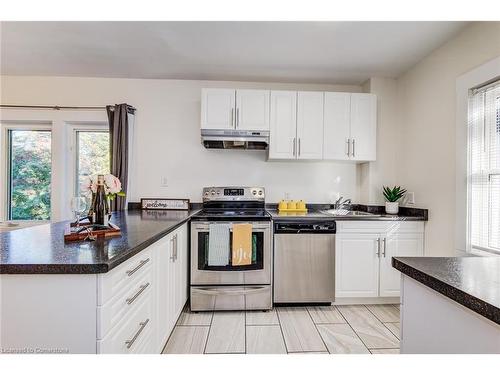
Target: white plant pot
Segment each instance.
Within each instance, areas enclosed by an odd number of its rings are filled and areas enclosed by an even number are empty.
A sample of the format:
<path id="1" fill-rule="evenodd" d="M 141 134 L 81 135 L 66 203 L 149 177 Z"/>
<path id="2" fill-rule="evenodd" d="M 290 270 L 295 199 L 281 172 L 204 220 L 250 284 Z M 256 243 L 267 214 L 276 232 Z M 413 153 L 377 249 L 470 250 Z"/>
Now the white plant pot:
<path id="1" fill-rule="evenodd" d="M 399 202 L 387 202 L 386 201 L 385 206 L 386 213 L 391 214 L 397 214 L 399 211 Z"/>

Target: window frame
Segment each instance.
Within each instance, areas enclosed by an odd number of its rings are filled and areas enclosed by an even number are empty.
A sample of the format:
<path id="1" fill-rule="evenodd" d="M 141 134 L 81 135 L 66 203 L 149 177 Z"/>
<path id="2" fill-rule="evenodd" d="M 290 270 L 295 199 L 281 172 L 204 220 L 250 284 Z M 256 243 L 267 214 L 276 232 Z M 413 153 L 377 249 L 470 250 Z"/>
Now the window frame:
<path id="1" fill-rule="evenodd" d="M 500 255 L 500 250 L 489 246 L 491 226 L 491 214 L 492 214 L 490 205 L 491 199 L 491 187 L 490 183 L 492 175 L 499 175 L 498 170 L 491 168 L 489 155 L 490 151 L 491 132 L 491 128 L 485 126 L 482 133 L 482 143 L 484 148 L 488 150 L 488 168 L 481 173 L 485 176 L 488 176 L 488 185 L 487 189 L 488 193 L 488 210 L 487 214 L 488 220 L 487 224 L 488 228 L 488 246 L 476 245 L 472 244 L 472 219 L 473 215 L 472 208 L 472 183 L 471 179 L 472 173 L 472 150 L 471 141 L 472 143 L 471 129 L 469 129 L 467 136 L 467 220 L 467 236 L 468 240 L 467 245 L 467 251 L 474 254 L 483 255 L 486 253 L 492 255 Z M 495 78 L 483 86 L 496 85 L 494 86 L 500 85 L 500 77 Z M 468 92 L 468 107 L 475 94 L 475 89 L 471 88 Z M 468 116 L 470 116 L 470 107 L 468 110 Z"/>
<path id="2" fill-rule="evenodd" d="M 68 169 L 67 180 L 68 192 L 70 196 L 74 196 L 76 192 L 78 176 L 77 177 L 78 166 L 77 168 L 78 162 L 77 156 L 78 150 L 77 138 L 78 132 L 109 132 L 109 124 L 106 122 L 99 122 L 94 121 L 90 122 L 73 122 L 67 124 L 68 134 L 68 160 L 70 161 Z"/>
<path id="3" fill-rule="evenodd" d="M 11 183 L 10 178 L 10 166 L 11 162 L 10 157 L 10 141 L 9 132 L 17 130 L 22 131 L 51 131 L 51 185 L 53 182 L 53 171 L 54 165 L 53 148 L 54 144 L 53 133 L 53 127 L 51 122 L 33 122 L 29 121 L 15 122 L 11 121 L 7 122 L 2 121 L 0 124 L 0 148 L 2 151 L 0 156 L 1 162 L 1 166 L 0 179 L 7 182 L 0 185 L 0 221 L 5 221 L 28 224 L 41 224 L 50 222 L 50 220 L 17 220 L 9 219 L 10 197 L 10 187 Z M 51 196 L 51 219 L 53 215 L 52 206 L 52 193 Z"/>

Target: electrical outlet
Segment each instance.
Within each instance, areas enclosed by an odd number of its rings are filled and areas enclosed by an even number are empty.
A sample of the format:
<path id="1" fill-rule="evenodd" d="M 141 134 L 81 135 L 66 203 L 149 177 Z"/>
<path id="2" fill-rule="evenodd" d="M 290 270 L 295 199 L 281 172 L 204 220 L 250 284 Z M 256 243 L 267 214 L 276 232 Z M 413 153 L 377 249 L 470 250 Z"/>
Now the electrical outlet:
<path id="1" fill-rule="evenodd" d="M 407 192 L 406 195 L 405 199 L 407 204 L 414 205 L 415 203 L 415 196 L 414 192 Z"/>
<path id="2" fill-rule="evenodd" d="M 161 176 L 160 186 L 163 187 L 168 187 L 168 181 L 167 177 L 163 176 L 162 178 Z"/>

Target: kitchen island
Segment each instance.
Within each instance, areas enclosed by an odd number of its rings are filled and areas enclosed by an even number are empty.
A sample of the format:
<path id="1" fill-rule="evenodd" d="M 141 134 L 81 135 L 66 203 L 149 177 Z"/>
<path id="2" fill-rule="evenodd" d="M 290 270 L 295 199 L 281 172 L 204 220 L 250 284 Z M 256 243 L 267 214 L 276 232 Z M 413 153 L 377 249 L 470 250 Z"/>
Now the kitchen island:
<path id="1" fill-rule="evenodd" d="M 121 236 L 93 241 L 64 242 L 64 233 L 69 221 L 41 225 L 0 234 L 1 256 L 0 273 L 1 303 L 1 314 L 0 352 L 7 353 L 160 353 L 187 299 L 188 269 L 188 221 L 195 211 L 134 211 L 114 213 L 111 221 L 121 228 Z"/>
<path id="2" fill-rule="evenodd" d="M 393 267 L 402 273 L 401 288 L 401 353 L 500 353 L 500 257 L 457 257 L 451 258 L 397 257 L 392 260 Z"/>

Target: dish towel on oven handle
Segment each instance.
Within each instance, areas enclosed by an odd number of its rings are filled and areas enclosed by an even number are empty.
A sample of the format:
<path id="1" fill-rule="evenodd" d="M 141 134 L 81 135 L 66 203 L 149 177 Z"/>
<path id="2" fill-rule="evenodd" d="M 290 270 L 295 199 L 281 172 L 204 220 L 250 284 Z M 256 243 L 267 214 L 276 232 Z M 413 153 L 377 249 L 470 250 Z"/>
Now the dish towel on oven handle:
<path id="1" fill-rule="evenodd" d="M 209 238 L 208 261 L 208 266 L 226 266 L 229 264 L 230 254 L 230 232 L 231 224 L 214 223 L 210 223 L 209 226 Z"/>
<path id="2" fill-rule="evenodd" d="M 246 224 L 233 224 L 232 254 L 232 266 L 238 266 L 251 265 L 252 263 L 253 242 L 252 239 L 252 224 Z"/>

